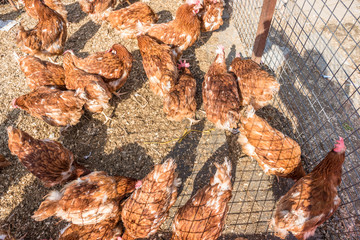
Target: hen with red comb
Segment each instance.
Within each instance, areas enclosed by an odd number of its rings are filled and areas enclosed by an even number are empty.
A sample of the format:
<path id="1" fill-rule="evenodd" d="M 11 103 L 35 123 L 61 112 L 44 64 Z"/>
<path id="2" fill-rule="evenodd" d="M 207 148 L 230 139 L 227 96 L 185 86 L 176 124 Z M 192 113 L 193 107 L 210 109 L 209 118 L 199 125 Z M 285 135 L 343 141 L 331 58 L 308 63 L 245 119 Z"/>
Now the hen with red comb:
<path id="1" fill-rule="evenodd" d="M 275 231 L 275 235 L 283 239 L 291 232 L 297 239 L 304 240 L 314 235 L 317 228 L 334 214 L 341 202 L 341 200 L 338 195 L 337 188 L 341 184 L 342 165 L 345 159 L 345 145 L 343 139 L 340 137 L 335 146 L 318 165 L 314 168 L 312 172 L 299 180 L 295 184 L 279 201 L 276 206 L 275 214 L 271 222 Z"/>

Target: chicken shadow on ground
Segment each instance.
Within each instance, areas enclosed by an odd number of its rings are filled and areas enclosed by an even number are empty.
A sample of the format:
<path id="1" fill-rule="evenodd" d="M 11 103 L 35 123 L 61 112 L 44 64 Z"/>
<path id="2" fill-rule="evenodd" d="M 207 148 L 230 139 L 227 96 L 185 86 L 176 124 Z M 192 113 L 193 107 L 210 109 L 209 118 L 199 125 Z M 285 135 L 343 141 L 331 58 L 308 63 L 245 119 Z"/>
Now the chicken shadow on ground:
<path id="1" fill-rule="evenodd" d="M 0 14 L 0 19 L 3 21 L 10 20 L 14 20 L 18 18 L 23 12 L 24 14 L 24 11 L 22 10 L 18 10 L 20 11 L 12 11 L 8 13 L 4 14 Z"/>
<path id="2" fill-rule="evenodd" d="M 234 174 L 236 171 L 236 159 L 232 159 L 229 155 L 229 149 L 228 144 L 225 143 L 216 150 L 209 159 L 205 162 L 203 166 L 197 174 L 194 180 L 193 189 L 191 196 L 194 196 L 198 190 L 209 184 L 211 177 L 213 177 L 217 169 L 216 168 L 214 164 L 215 162 L 219 164 L 222 164 L 227 157 L 230 161 L 232 166 L 232 182 L 234 182 Z"/>
<path id="3" fill-rule="evenodd" d="M 106 143 L 107 139 L 107 126 L 100 121 L 96 119 L 92 118 L 92 114 L 86 111 L 85 112 L 77 125 L 69 127 L 68 129 L 62 131 L 59 139 L 57 140 L 59 141 L 74 154 L 75 159 L 81 164 L 85 165 L 90 170 L 103 170 L 100 163 L 104 158 L 104 147 Z"/>
<path id="4" fill-rule="evenodd" d="M 165 23 L 170 22 L 173 18 L 173 16 L 171 12 L 167 10 L 163 10 L 157 13 L 157 14 L 159 18 L 157 22 L 157 24 Z"/>
<path id="5" fill-rule="evenodd" d="M 163 161 L 167 160 L 168 158 L 172 158 L 177 162 L 177 167 L 178 177 L 181 178 L 182 183 L 178 190 L 178 195 L 179 197 L 184 188 L 184 184 L 189 176 L 191 175 L 195 162 L 197 155 L 197 146 L 198 146 L 202 136 L 205 124 L 205 120 L 202 120 L 198 123 L 193 125 L 191 129 L 195 130 L 187 135 L 182 141 L 178 141 L 170 152 L 166 156 Z"/>
<path id="6" fill-rule="evenodd" d="M 31 182 L 23 188 L 23 192 L 22 196 L 23 198 L 19 204 L 13 209 L 9 215 L 4 221 L 2 225 L 5 230 L 9 228 L 16 239 L 32 240 L 35 239 L 56 239 L 59 234 L 59 228 L 62 229 L 68 223 L 64 222 L 59 222 L 59 219 L 53 218 L 52 217 L 40 222 L 35 221 L 31 217 L 38 208 L 46 195 L 52 190 L 60 190 L 62 186 L 58 186 L 51 188 L 45 188 L 37 178 L 35 181 Z M 24 237 L 23 233 L 26 233 Z"/>
<path id="7" fill-rule="evenodd" d="M 145 149 L 136 143 L 132 143 L 127 145 L 116 148 L 109 154 L 104 153 L 104 148 L 107 141 L 107 133 L 108 127 L 99 120 L 91 118 L 90 113 L 85 113 L 85 116 L 81 119 L 80 123 L 64 131 L 59 139 L 64 145 L 66 147 L 73 152 L 77 161 L 92 171 L 104 171 L 110 175 L 119 175 L 141 179 L 153 169 L 153 161 L 146 153 Z"/>
<path id="8" fill-rule="evenodd" d="M 117 148 L 110 154 L 105 157 L 107 165 L 106 168 L 108 169 L 103 169 L 111 175 L 117 175 L 135 178 L 138 179 L 142 179 L 150 172 L 154 169 L 154 163 L 151 157 L 147 155 L 146 151 L 143 147 L 136 143 L 131 143 L 124 146 Z"/>
<path id="9" fill-rule="evenodd" d="M 334 140 L 338 138 L 338 135 L 343 136 L 345 140 L 351 142 L 351 146 L 359 146 L 360 141 L 356 136 L 356 127 L 360 122 L 357 112 L 358 110 L 354 104 L 356 94 L 351 80 L 351 76 L 347 71 L 347 61 L 342 65 L 336 65 L 343 61 L 331 61 L 338 58 L 345 60 L 342 56 L 333 53 L 326 41 L 316 41 L 316 46 L 303 45 L 301 50 L 298 46 L 294 46 L 291 34 L 271 28 L 268 43 L 269 47 L 265 48 L 265 54 L 272 49 L 280 49 L 279 53 L 268 55 L 270 56 L 281 55 L 275 57 L 279 60 L 273 64 L 279 74 L 278 78 L 281 82 L 281 86 L 278 95 L 285 107 L 285 112 L 289 112 L 298 134 L 296 140 L 301 146 L 302 154 L 312 161 L 305 162 L 304 167 L 308 170 L 314 168 L 322 159 L 328 151 L 332 148 Z M 355 164 L 348 161 L 344 166 L 351 169 Z M 314 38 L 319 36 L 312 35 L 308 37 Z M 349 148 L 349 151 L 356 152 Z M 352 136 L 347 139 L 346 136 Z"/>
<path id="10" fill-rule="evenodd" d="M 67 17 L 68 21 L 68 22 L 73 23 L 78 23 L 87 16 L 87 14 L 81 10 L 79 3 L 80 2 L 75 2 L 71 4 L 65 6 L 66 10 L 68 13 Z"/>
<path id="11" fill-rule="evenodd" d="M 88 21 L 88 22 L 83 25 L 73 34 L 69 37 L 65 44 L 65 49 L 73 50 L 75 54 L 76 53 L 83 49 L 88 40 L 90 40 L 97 32 L 100 29 L 101 25 L 98 25 L 91 20 Z"/>
<path id="12" fill-rule="evenodd" d="M 0 152 L 7 160 L 11 162 L 11 165 L 7 167 L 0 170 L 2 174 L 0 178 L 1 187 L 1 191 L 0 197 L 4 195 L 8 191 L 9 187 L 18 182 L 19 178 L 23 177 L 27 172 L 26 170 L 18 160 L 18 158 L 14 155 L 12 155 L 8 147 L 8 140 L 7 127 L 12 126 L 16 127 L 16 123 L 19 118 L 20 114 L 22 114 L 19 109 L 15 109 L 8 113 L 7 117 L 0 125 L 0 135 L 2 136 L 0 139 Z M 15 179 L 12 173 L 13 171 L 18 171 Z"/>
<path id="13" fill-rule="evenodd" d="M 233 11 L 233 9 L 230 5 L 231 0 L 229 1 L 224 1 L 225 3 L 225 5 L 222 18 L 223 19 L 223 23 L 218 30 L 214 31 L 220 31 L 220 32 L 225 30 L 230 26 L 230 22 Z"/>

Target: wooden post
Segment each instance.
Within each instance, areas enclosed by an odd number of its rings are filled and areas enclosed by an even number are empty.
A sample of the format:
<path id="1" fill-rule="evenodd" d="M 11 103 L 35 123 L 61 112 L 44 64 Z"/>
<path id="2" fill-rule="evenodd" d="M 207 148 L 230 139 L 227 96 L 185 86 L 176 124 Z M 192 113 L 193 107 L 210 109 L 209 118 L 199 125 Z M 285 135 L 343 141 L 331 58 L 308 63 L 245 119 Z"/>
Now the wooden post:
<path id="1" fill-rule="evenodd" d="M 266 41 L 269 31 L 276 4 L 277 0 L 264 0 L 260 17 L 257 31 L 256 36 L 254 43 L 252 55 L 252 60 L 260 64 L 261 60 L 265 47 Z"/>

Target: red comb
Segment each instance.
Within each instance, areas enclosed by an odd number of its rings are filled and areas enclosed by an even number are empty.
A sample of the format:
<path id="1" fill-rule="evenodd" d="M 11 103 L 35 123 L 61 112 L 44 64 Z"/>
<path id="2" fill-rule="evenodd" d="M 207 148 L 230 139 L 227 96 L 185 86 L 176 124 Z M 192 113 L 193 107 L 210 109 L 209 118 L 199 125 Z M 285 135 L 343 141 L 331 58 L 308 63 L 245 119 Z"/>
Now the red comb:
<path id="1" fill-rule="evenodd" d="M 15 105 L 16 99 L 17 98 L 14 98 L 11 103 L 13 108 L 18 108 L 16 104 Z"/>
<path id="2" fill-rule="evenodd" d="M 180 64 L 178 64 L 178 69 L 185 68 L 189 68 L 190 66 L 190 64 L 185 62 L 187 61 L 185 59 L 184 61 L 180 61 Z"/>
<path id="3" fill-rule="evenodd" d="M 135 185 L 135 189 L 137 189 L 141 187 L 142 185 L 142 181 L 140 180 L 138 181 L 137 181 Z"/>
<path id="4" fill-rule="evenodd" d="M 335 145 L 333 150 L 336 152 L 345 152 L 346 148 L 345 143 L 344 145 L 344 141 L 342 137 L 339 137 L 339 140 L 335 141 L 337 142 Z"/>

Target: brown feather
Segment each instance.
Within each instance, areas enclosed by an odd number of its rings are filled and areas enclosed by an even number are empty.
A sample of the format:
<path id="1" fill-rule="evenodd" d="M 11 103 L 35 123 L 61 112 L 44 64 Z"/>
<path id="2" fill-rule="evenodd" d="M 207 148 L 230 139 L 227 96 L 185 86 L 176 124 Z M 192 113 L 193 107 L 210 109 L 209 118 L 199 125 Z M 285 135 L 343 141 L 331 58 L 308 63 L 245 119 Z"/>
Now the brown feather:
<path id="1" fill-rule="evenodd" d="M 196 81 L 188 68 L 183 68 L 177 81 L 176 85 L 171 89 L 169 93 L 164 99 L 164 112 L 166 113 L 169 120 L 180 121 L 184 118 L 192 118 L 195 116 L 196 104 L 195 96 L 196 90 Z"/>
<path id="2" fill-rule="evenodd" d="M 100 222 L 118 217 L 120 213 L 120 202 L 127 192 L 132 192 L 135 188 L 135 184 L 136 180 L 132 179 L 125 181 L 121 180 L 125 177 L 110 177 L 104 172 L 94 172 L 86 176 L 80 178 L 66 185 L 60 192 L 54 191 L 50 193 L 40 206 L 38 210 L 34 213 L 33 217 L 36 221 L 40 221 L 52 216 L 56 216 L 65 220 L 81 226 L 86 225 L 96 224 Z M 126 183 L 130 183 L 130 187 L 121 188 L 117 185 Z M 117 192 L 122 189 L 126 189 L 126 192 Z M 56 211 L 53 211 L 54 207 Z"/>
<path id="3" fill-rule="evenodd" d="M 83 113 L 82 107 L 84 106 L 85 101 L 77 96 L 76 91 L 63 91 L 54 87 L 49 87 L 43 86 L 38 88 L 32 92 L 25 95 L 19 97 L 14 101 L 15 107 L 18 107 L 26 111 L 31 115 L 40 119 L 42 119 L 49 124 L 53 126 L 61 126 L 76 125 L 79 121 Z"/>
<path id="4" fill-rule="evenodd" d="M 223 21 L 222 17 L 225 4 L 224 0 L 204 0 L 204 6 L 203 11 L 200 12 L 201 24 L 201 31 L 206 32 L 210 31 L 214 31 L 220 28 L 223 23 Z"/>
<path id="5" fill-rule="evenodd" d="M 176 16 L 174 20 L 168 23 L 156 24 L 148 28 L 145 28 L 148 35 L 161 41 L 164 43 L 178 47 L 179 51 L 182 52 L 189 47 L 193 45 L 200 36 L 200 21 L 195 13 L 193 12 L 197 6 L 194 4 L 189 4 L 185 3 L 177 9 Z"/>
<path id="6" fill-rule="evenodd" d="M 238 82 L 242 98 L 242 105 L 245 106 L 251 104 L 257 110 L 269 104 L 273 98 L 274 95 L 278 92 L 280 88 L 280 84 L 276 80 L 276 79 L 267 72 L 261 69 L 260 66 L 251 60 L 248 59 L 244 60 L 238 57 L 233 60 L 233 61 L 230 67 L 230 71 L 233 71 L 237 77 Z"/>
<path id="7" fill-rule="evenodd" d="M 341 182 L 342 165 L 345 159 L 345 152 L 336 153 L 332 150 L 327 155 L 322 162 L 315 167 L 312 172 L 299 180 L 295 184 L 278 202 L 276 206 L 275 214 L 271 222 L 275 230 L 278 237 L 285 238 L 289 230 L 298 240 L 304 240 L 313 235 L 317 227 L 319 226 L 332 216 L 339 206 L 341 201 L 338 196 L 337 189 Z"/>
<path id="8" fill-rule="evenodd" d="M 7 128 L 9 140 L 8 144 L 10 151 L 14 154 L 18 156 L 20 162 L 32 173 L 41 180 L 46 187 L 51 187 L 55 185 L 64 183 L 72 178 L 80 176 L 85 171 L 77 171 L 78 168 L 85 170 L 85 168 L 79 165 L 73 165 L 74 157 L 72 153 L 58 142 L 49 140 L 41 140 L 35 139 L 25 132 L 12 127 Z"/>
<path id="9" fill-rule="evenodd" d="M 78 68 L 83 70 L 88 73 L 95 74 L 102 76 L 108 88 L 111 92 L 115 92 L 121 88 L 125 83 L 131 71 L 133 58 L 130 52 L 123 46 L 119 44 L 116 44 L 112 46 L 111 52 L 101 52 L 95 53 L 85 58 L 80 58 L 73 55 L 74 65 Z"/>
<path id="10" fill-rule="evenodd" d="M 242 147 L 243 152 L 257 160 L 260 166 L 266 174 L 272 174 L 283 177 L 288 177 L 297 180 L 305 175 L 305 171 L 303 169 L 301 161 L 301 149 L 297 142 L 270 126 L 268 122 L 262 118 L 256 115 L 253 107 L 249 105 L 242 110 L 241 114 L 240 136 L 239 134 L 238 142 Z"/>
<path id="11" fill-rule="evenodd" d="M 108 103 L 111 98 L 111 93 L 107 87 L 101 76 L 94 74 L 88 73 L 76 67 L 73 60 L 73 52 L 68 52 L 64 54 L 63 64 L 65 71 L 65 84 L 68 89 L 77 90 L 84 92 L 86 96 L 85 108 L 92 112 L 98 113 L 103 111 L 103 109 L 108 107 Z"/>
<path id="12" fill-rule="evenodd" d="M 197 191 L 195 195 L 189 199 L 185 205 L 179 209 L 174 218 L 172 239 L 175 240 L 187 239 L 206 240 L 216 240 L 220 235 L 225 224 L 225 221 L 228 210 L 228 204 L 232 196 L 231 169 L 230 161 L 225 160 L 224 165 L 216 165 L 217 169 L 216 175 L 212 177 L 209 184 Z"/>
<path id="13" fill-rule="evenodd" d="M 135 38 L 141 30 L 139 26 L 146 27 L 153 23 L 157 22 L 158 18 L 154 12 L 149 6 L 144 3 L 140 2 L 136 2 L 125 8 L 114 11 L 109 12 L 108 16 L 104 18 L 112 27 L 120 31 L 121 38 Z"/>
<path id="14" fill-rule="evenodd" d="M 117 1 L 115 0 L 79 0 L 79 3 L 82 11 L 90 15 L 91 19 L 98 23 L 100 23 L 103 18 L 104 15 L 107 14 L 106 11 L 111 11 L 115 6 Z"/>
<path id="15" fill-rule="evenodd" d="M 62 16 L 58 13 L 47 6 L 40 0 L 34 0 L 34 7 L 39 21 L 35 28 L 31 30 L 25 30 L 20 26 L 19 32 L 17 36 L 17 44 L 20 49 L 24 52 L 33 55 L 41 56 L 58 55 L 63 53 L 64 46 L 67 36 L 67 27 L 66 22 Z"/>
<path id="16" fill-rule="evenodd" d="M 61 15 L 66 22 L 67 20 L 67 12 L 63 3 L 59 0 L 44 0 L 44 4 Z M 39 17 L 36 11 L 35 6 L 35 0 L 23 0 L 23 1 L 25 8 L 26 11 L 29 16 L 37 20 L 39 19 Z"/>
<path id="17" fill-rule="evenodd" d="M 166 96 L 169 92 L 174 86 L 176 82 L 178 75 L 178 70 L 176 66 L 175 55 L 174 57 L 173 51 L 170 46 L 159 42 L 156 40 L 146 35 L 142 35 L 137 37 L 139 49 L 143 59 L 143 63 L 144 69 L 149 80 L 150 87 L 154 94 L 161 96 Z"/>
<path id="18" fill-rule="evenodd" d="M 125 240 L 140 238 L 146 238 L 155 233 L 163 222 L 165 221 L 171 206 L 175 203 L 177 196 L 177 187 L 179 186 L 180 182 L 175 172 L 176 164 L 173 159 L 169 159 L 162 164 L 156 165 L 153 171 L 152 171 L 143 179 L 142 186 L 133 192 L 131 196 L 126 201 L 122 210 L 122 220 L 126 229 L 122 238 Z"/>
<path id="19" fill-rule="evenodd" d="M 27 83 L 30 89 L 33 90 L 40 86 L 48 86 L 53 85 L 57 86 L 61 88 L 65 88 L 65 77 L 64 70 L 62 66 L 45 61 L 33 56 L 27 55 L 19 59 L 20 68 L 25 73 Z"/>
<path id="20" fill-rule="evenodd" d="M 240 97 L 237 83 L 234 76 L 226 71 L 225 56 L 224 51 L 222 50 L 218 54 L 205 76 L 202 86 L 202 92 L 204 107 L 206 113 L 207 119 L 213 123 L 219 128 L 229 130 L 238 128 L 240 105 Z"/>

